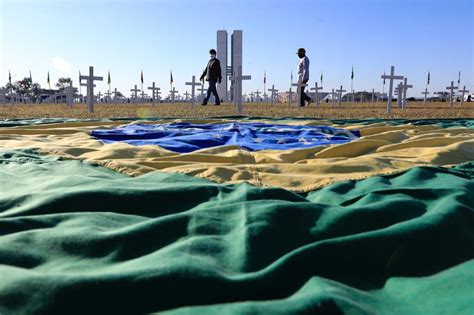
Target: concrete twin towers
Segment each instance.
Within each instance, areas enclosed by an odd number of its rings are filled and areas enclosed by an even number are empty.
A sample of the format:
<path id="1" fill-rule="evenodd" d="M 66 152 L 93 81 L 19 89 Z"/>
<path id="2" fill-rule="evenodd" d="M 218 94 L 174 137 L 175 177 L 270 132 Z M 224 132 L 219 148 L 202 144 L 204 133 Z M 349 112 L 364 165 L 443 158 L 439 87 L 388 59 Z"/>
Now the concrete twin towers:
<path id="1" fill-rule="evenodd" d="M 242 67 L 242 42 L 243 44 L 242 30 L 234 30 L 231 36 L 231 63 L 229 67 L 228 62 L 228 34 L 226 30 L 217 30 L 217 57 L 220 61 L 222 70 L 222 83 L 217 85 L 217 90 L 220 98 L 224 100 L 232 100 L 233 91 L 234 87 L 232 82 L 228 90 L 228 77 L 233 75 L 233 69 L 237 70 L 239 66 Z"/>

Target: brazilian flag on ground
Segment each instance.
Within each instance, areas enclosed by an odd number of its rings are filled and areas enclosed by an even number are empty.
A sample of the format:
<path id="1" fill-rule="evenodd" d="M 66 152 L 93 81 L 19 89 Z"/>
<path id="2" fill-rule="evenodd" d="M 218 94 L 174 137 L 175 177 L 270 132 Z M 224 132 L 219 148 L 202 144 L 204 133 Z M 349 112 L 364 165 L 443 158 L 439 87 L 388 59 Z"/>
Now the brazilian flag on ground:
<path id="1" fill-rule="evenodd" d="M 0 122 L 0 314 L 139 314 L 143 313 L 202 314 L 474 314 L 474 120 L 344 120 L 276 119 L 228 117 L 202 120 L 152 119 L 139 121 L 122 119 L 98 120 L 12 120 Z"/>

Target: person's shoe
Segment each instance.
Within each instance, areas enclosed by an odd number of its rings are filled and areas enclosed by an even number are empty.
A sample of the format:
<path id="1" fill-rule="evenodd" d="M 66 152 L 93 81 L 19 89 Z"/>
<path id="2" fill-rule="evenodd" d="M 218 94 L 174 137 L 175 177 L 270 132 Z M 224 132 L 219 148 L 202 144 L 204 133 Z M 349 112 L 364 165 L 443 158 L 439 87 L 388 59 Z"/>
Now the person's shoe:
<path id="1" fill-rule="evenodd" d="M 207 105 L 207 103 L 203 103 L 200 105 L 205 106 Z"/>
<path id="2" fill-rule="evenodd" d="M 215 106 L 220 106 L 221 104 L 220 103 L 216 103 L 216 104 L 213 105 Z"/>

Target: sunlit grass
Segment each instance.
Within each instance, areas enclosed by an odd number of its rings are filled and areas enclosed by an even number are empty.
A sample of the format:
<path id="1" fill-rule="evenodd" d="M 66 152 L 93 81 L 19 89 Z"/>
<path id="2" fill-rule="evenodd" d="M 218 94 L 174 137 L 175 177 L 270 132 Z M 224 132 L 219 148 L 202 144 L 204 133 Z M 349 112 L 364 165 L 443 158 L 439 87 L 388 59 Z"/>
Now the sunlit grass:
<path id="1" fill-rule="evenodd" d="M 196 105 L 193 111 L 190 103 L 168 104 L 110 104 L 95 104 L 94 113 L 88 113 L 86 104 L 76 104 L 70 109 L 64 104 L 16 104 L 0 105 L 0 119 L 37 118 L 110 118 L 114 117 L 141 118 L 148 118 L 173 117 L 180 118 L 203 117 L 234 116 L 237 112 L 232 104 L 224 104 L 220 106 L 209 105 L 205 106 Z M 243 115 L 249 116 L 272 117 L 296 117 L 338 119 L 365 118 L 379 118 L 392 119 L 396 118 L 413 119 L 446 118 L 474 118 L 474 103 L 464 103 L 464 107 L 460 109 L 460 103 L 455 103 L 454 108 L 449 108 L 449 102 L 440 102 L 428 103 L 424 108 L 422 102 L 407 103 L 407 109 L 401 110 L 396 107 L 395 101 L 392 114 L 387 114 L 385 104 L 379 103 L 375 105 L 368 103 L 344 103 L 339 107 L 324 103 L 318 109 L 314 103 L 310 107 L 298 109 L 294 107 L 288 108 L 287 104 L 278 103 L 273 106 L 267 103 L 260 103 L 244 104 Z"/>

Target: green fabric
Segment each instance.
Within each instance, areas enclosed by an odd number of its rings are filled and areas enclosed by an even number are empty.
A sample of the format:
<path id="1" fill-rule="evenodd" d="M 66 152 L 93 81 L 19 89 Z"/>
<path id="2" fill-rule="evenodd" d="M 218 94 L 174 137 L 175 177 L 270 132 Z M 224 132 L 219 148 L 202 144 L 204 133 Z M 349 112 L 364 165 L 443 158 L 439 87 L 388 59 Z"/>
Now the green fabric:
<path id="1" fill-rule="evenodd" d="M 31 151 L 0 151 L 0 314 L 86 314 L 149 313 L 167 311 L 172 314 L 339 314 L 474 314 L 474 161 L 451 169 L 435 167 L 418 167 L 399 174 L 338 183 L 302 196 L 280 189 L 261 189 L 246 184 L 222 185 L 180 174 L 152 173 L 134 178 L 100 167 L 77 161 L 65 161 L 39 155 Z"/>

